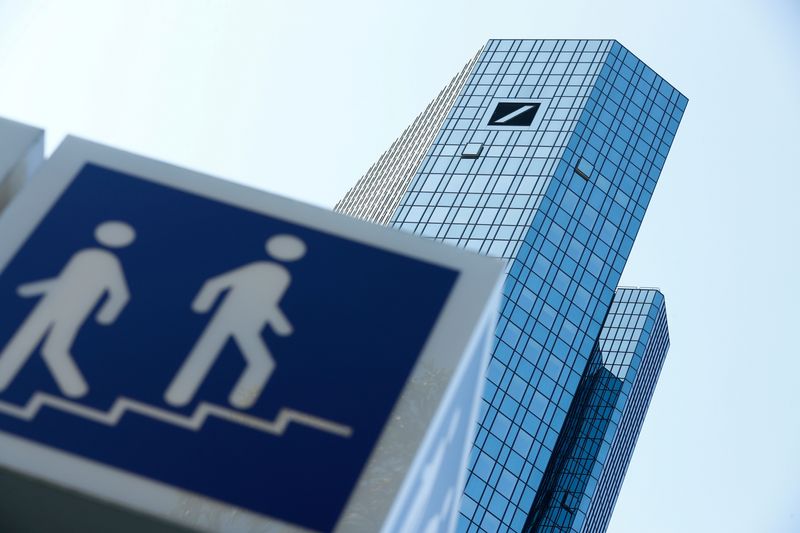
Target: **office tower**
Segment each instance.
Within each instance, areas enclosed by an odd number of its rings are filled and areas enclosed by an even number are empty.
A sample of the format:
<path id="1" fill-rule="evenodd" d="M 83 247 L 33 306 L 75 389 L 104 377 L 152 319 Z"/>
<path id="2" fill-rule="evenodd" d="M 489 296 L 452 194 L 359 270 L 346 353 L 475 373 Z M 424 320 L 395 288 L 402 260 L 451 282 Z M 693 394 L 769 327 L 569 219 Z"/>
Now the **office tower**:
<path id="1" fill-rule="evenodd" d="M 655 289 L 619 288 L 616 293 L 599 338 L 577 390 L 530 514 L 524 531 L 558 533 L 566 531 L 585 532 L 604 531 L 607 526 L 662 366 L 669 346 L 669 336 L 663 295 Z"/>
<path id="2" fill-rule="evenodd" d="M 507 277 L 473 450 L 469 458 L 467 481 L 460 507 L 459 531 L 521 531 L 533 506 L 572 403 L 591 358 L 615 290 L 688 100 L 615 40 L 491 40 L 336 206 L 339 211 L 507 260 Z"/>

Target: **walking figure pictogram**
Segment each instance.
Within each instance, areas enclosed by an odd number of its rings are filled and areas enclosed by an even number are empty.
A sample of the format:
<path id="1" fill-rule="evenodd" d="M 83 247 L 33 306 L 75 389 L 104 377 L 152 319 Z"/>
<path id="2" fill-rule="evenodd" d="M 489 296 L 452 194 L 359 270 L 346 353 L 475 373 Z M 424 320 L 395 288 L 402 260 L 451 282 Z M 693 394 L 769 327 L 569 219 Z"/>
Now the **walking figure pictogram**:
<path id="1" fill-rule="evenodd" d="M 42 297 L 36 306 L 0 354 L 0 391 L 5 390 L 11 383 L 42 341 L 41 355 L 62 393 L 69 397 L 82 397 L 89 391 L 89 386 L 72 358 L 71 351 L 75 339 L 100 301 L 107 295 L 95 318 L 100 325 L 109 325 L 114 323 L 131 298 L 120 262 L 114 254 L 102 248 L 88 248 L 75 253 L 57 277 L 24 284 L 18 287 L 17 293 L 22 298 Z M 125 222 L 109 221 L 101 224 L 95 229 L 95 238 L 101 244 L 109 248 L 124 248 L 135 240 L 135 230 Z"/>
<path id="2" fill-rule="evenodd" d="M 250 408 L 260 396 L 275 367 L 275 362 L 262 337 L 262 332 L 268 324 L 277 335 L 286 336 L 293 334 L 293 327 L 280 308 L 279 303 L 291 283 L 291 274 L 282 264 L 272 261 L 257 261 L 210 279 L 205 283 L 192 304 L 195 313 L 208 313 L 223 292 L 222 300 L 209 323 L 166 391 L 165 400 L 173 406 L 183 406 L 190 403 L 229 340 L 234 340 L 246 362 L 246 367 L 230 394 L 229 403 L 240 409 Z M 291 235 L 277 235 L 266 241 L 266 251 L 272 258 L 286 262 L 296 261 L 305 255 L 306 247 L 303 241 Z"/>

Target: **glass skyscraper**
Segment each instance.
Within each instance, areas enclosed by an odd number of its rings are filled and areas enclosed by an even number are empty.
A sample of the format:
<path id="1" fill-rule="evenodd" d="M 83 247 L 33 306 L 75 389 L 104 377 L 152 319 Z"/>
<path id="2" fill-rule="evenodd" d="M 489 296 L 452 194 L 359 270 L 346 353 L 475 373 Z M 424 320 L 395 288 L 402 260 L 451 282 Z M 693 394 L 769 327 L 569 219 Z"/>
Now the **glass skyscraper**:
<path id="1" fill-rule="evenodd" d="M 638 344 L 623 349 L 603 341 L 623 327 L 610 325 L 628 312 L 626 298 L 650 298 L 650 307 L 664 302 L 658 293 L 617 291 L 617 303 L 626 309 L 609 314 L 616 288 L 688 100 L 620 44 L 611 40 L 490 40 L 337 205 L 338 211 L 508 260 L 507 275 L 496 336 L 458 522 L 459 531 L 585 530 L 594 531 L 605 527 L 661 364 L 648 366 Z M 644 321 L 621 329 L 650 346 L 650 339 L 662 339 L 652 360 L 663 359 L 667 343 L 665 320 L 661 338 L 643 306 Z M 653 382 L 636 387 L 641 379 Z"/>
<path id="2" fill-rule="evenodd" d="M 662 365 L 669 346 L 669 338 L 663 294 L 654 289 L 619 288 L 616 293 L 599 338 L 582 378 L 556 445 L 555 450 L 537 495 L 525 530 L 531 532 L 602 531 L 606 528 Z"/>

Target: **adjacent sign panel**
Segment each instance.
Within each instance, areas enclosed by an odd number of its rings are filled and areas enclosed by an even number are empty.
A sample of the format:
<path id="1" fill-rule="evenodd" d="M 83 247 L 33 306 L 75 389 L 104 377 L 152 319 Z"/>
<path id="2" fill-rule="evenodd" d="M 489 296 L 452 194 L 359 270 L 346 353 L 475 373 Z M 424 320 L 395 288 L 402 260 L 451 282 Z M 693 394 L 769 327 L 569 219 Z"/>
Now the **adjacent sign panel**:
<path id="1" fill-rule="evenodd" d="M 44 143 L 44 131 L 31 126 L 0 118 L 0 213 L 6 205 L 22 186 L 26 179 L 32 175 L 43 161 Z"/>
<path id="2" fill-rule="evenodd" d="M 0 226 L 0 462 L 7 467 L 178 522 L 187 497 L 234 506 L 252 517 L 252 524 L 284 524 L 290 530 L 351 530 L 343 516 L 360 506 L 375 517 L 360 524 L 364 529 L 384 526 L 394 498 L 419 470 L 426 434 L 443 431 L 452 440 L 456 430 L 443 412 L 458 407 L 462 426 L 471 426 L 478 382 L 466 369 L 479 367 L 486 351 L 477 339 L 488 324 L 500 270 L 499 263 L 304 205 L 70 138 L 10 207 Z M 395 468 L 382 485 L 388 500 L 381 505 L 361 503 L 357 488 L 375 472 L 387 473 L 380 461 L 392 460 Z M 383 458 L 374 451 L 394 418 L 417 417 L 401 438 L 403 453 Z M 434 368 L 443 377 L 421 395 L 414 378 Z M 458 389 L 458 376 L 469 380 L 466 404 L 456 406 L 449 399 Z"/>

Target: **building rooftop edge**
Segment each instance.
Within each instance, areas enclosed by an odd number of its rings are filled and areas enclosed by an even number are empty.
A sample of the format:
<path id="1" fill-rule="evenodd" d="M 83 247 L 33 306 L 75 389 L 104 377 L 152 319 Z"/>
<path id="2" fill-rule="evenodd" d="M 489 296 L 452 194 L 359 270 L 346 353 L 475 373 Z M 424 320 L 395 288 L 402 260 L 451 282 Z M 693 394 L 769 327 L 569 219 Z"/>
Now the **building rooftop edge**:
<path id="1" fill-rule="evenodd" d="M 612 38 L 489 38 L 483 48 L 493 41 L 565 41 L 608 42 L 617 44 L 649 68 L 660 78 L 677 92 L 685 100 L 683 112 L 690 99 L 682 92 L 669 82 L 652 67 L 629 48 L 623 44 L 618 39 Z"/>

